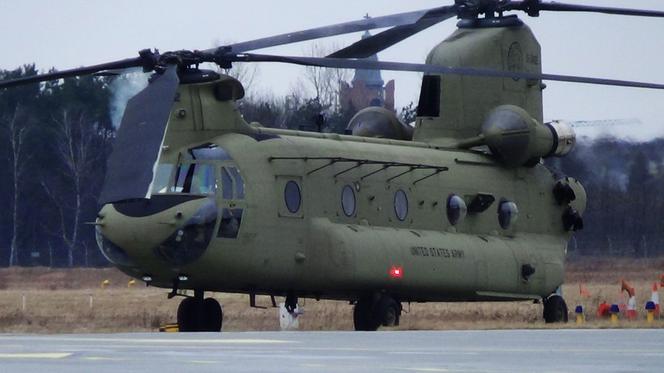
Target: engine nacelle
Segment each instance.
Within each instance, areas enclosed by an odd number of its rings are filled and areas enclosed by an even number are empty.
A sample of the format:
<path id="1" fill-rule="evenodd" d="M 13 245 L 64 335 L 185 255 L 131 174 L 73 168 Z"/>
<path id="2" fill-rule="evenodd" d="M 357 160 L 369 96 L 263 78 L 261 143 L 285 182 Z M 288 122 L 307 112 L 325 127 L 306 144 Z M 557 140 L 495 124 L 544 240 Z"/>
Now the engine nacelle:
<path id="1" fill-rule="evenodd" d="M 355 136 L 383 138 L 399 140 L 412 140 L 413 133 L 413 129 L 399 120 L 395 113 L 389 110 L 379 107 L 369 107 L 360 111 L 351 119 L 346 131 Z"/>
<path id="2" fill-rule="evenodd" d="M 502 105 L 492 110 L 483 122 L 481 135 L 483 142 L 501 162 L 510 167 L 516 167 L 524 165 L 534 165 L 542 158 L 553 156 L 564 156 L 572 150 L 576 142 L 576 137 L 572 127 L 564 122 L 553 122 L 542 125 L 522 108 L 512 105 Z"/>

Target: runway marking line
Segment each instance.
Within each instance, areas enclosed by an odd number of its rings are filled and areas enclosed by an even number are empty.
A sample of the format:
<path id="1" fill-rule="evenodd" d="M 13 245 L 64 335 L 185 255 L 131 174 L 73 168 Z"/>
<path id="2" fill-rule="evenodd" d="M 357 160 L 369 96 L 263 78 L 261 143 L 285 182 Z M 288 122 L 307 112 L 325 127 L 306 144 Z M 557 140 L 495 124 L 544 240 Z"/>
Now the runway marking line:
<path id="1" fill-rule="evenodd" d="M 0 353 L 0 359 L 60 359 L 68 357 L 72 355 L 72 353 Z"/>

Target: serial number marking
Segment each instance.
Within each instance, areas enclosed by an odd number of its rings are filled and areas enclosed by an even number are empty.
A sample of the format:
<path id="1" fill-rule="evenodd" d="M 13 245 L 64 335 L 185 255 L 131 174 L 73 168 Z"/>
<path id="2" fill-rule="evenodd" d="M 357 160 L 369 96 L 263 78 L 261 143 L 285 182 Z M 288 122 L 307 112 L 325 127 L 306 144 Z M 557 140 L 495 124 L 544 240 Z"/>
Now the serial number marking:
<path id="1" fill-rule="evenodd" d="M 411 255 L 415 256 L 426 257 L 436 257 L 457 259 L 461 259 L 465 257 L 464 251 L 459 249 L 451 249 L 430 247 L 414 246 L 410 248 Z"/>

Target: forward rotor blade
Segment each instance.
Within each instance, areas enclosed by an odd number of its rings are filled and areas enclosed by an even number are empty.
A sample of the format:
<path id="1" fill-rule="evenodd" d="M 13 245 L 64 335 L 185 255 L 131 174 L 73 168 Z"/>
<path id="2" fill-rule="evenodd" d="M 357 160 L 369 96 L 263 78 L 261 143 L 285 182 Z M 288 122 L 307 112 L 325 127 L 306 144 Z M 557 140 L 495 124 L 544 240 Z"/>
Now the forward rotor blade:
<path id="1" fill-rule="evenodd" d="M 507 9 L 523 10 L 532 15 L 536 15 L 540 11 L 555 11 L 578 12 L 584 12 L 599 13 L 619 15 L 653 17 L 664 17 L 664 12 L 660 11 L 644 10 L 625 8 L 619 8 L 596 6 L 582 5 L 553 2 L 542 2 L 529 0 L 531 1 L 515 1 L 507 5 Z"/>
<path id="2" fill-rule="evenodd" d="M 163 73 L 159 75 L 144 89 L 128 101 L 114 144 L 114 149 L 108 160 L 107 171 L 102 191 L 99 200 L 100 205 L 126 200 L 149 198 L 156 165 L 161 153 L 166 128 L 179 83 L 176 65 L 170 65 Z"/>
<path id="3" fill-rule="evenodd" d="M 334 58 L 366 58 L 377 53 L 422 31 L 456 15 L 456 6 L 445 6 L 428 11 L 418 20 L 411 24 L 397 26 L 370 37 L 359 41 L 328 56 Z"/>
<path id="4" fill-rule="evenodd" d="M 353 69 L 382 70 L 420 72 L 432 74 L 445 74 L 467 76 L 490 77 L 537 80 L 557 81 L 603 85 L 657 89 L 664 89 L 664 84 L 597 78 L 563 75 L 505 71 L 477 68 L 455 67 L 449 67 L 425 64 L 407 63 L 380 61 L 308 57 L 280 56 L 252 54 L 241 54 L 233 57 L 234 61 L 247 62 L 278 62 L 309 66 L 314 66 L 330 68 Z"/>
<path id="5" fill-rule="evenodd" d="M 143 59 L 139 57 L 136 58 L 126 59 L 107 63 L 59 71 L 51 73 L 41 74 L 22 78 L 0 81 L 0 88 L 5 88 L 34 83 L 55 80 L 72 77 L 93 74 L 101 71 L 123 69 L 134 67 L 138 67 L 143 65 Z"/>
<path id="6" fill-rule="evenodd" d="M 304 41 L 345 34 L 374 29 L 413 24 L 419 20 L 431 10 L 427 9 L 423 10 L 396 14 L 348 22 L 294 32 L 233 44 L 222 48 L 230 48 L 231 52 L 238 53 Z M 214 52 L 217 48 L 213 48 L 205 52 Z"/>

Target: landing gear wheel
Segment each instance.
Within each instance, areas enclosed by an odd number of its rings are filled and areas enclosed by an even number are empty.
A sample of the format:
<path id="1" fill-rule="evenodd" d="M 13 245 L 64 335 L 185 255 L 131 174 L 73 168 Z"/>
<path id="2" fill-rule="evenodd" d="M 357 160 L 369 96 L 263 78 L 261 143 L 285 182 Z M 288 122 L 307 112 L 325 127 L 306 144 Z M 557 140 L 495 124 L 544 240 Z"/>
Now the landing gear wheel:
<path id="1" fill-rule="evenodd" d="M 393 298 L 387 295 L 375 295 L 377 296 L 362 297 L 356 302 L 353 315 L 355 330 L 360 331 L 376 331 L 380 325 L 388 327 L 398 326 L 401 312 L 401 305 Z"/>
<path id="2" fill-rule="evenodd" d="M 197 297 L 189 297 L 182 300 L 178 308 L 177 315 L 177 321 L 180 332 L 217 332 L 221 331 L 223 317 L 223 313 L 220 305 L 214 298 L 208 298 L 203 300 Z"/>
<path id="3" fill-rule="evenodd" d="M 546 323 L 558 323 L 562 322 L 564 323 L 568 322 L 568 309 L 566 304 L 564 300 L 560 295 L 555 294 L 550 296 L 544 300 L 544 305 L 543 316 Z"/>
<path id="4" fill-rule="evenodd" d="M 222 309 L 219 303 L 213 298 L 206 298 L 203 302 L 204 324 L 203 331 L 210 332 L 220 332 L 222 327 L 223 315 Z"/>
<path id="5" fill-rule="evenodd" d="M 178 327 L 180 332 L 192 332 L 197 331 L 198 328 L 196 316 L 196 298 L 184 298 L 181 302 L 178 308 L 177 313 L 177 319 Z"/>
<path id="6" fill-rule="evenodd" d="M 360 298 L 356 303 L 354 307 L 353 317 L 354 321 L 354 326 L 356 331 L 376 331 L 380 325 L 380 321 L 374 316 L 373 309 L 373 300 L 369 297 L 365 298 Z"/>
<path id="7" fill-rule="evenodd" d="M 382 326 L 388 327 L 399 326 L 400 308 L 401 308 L 398 302 L 397 302 L 392 298 L 388 296 L 381 297 L 376 306 L 375 313 Z"/>

